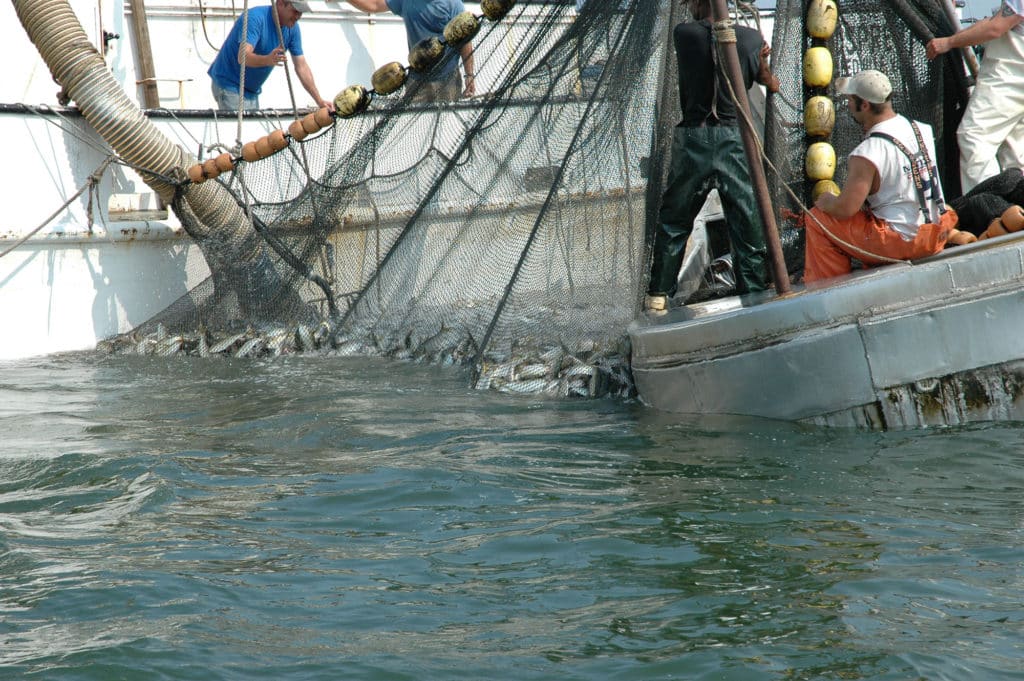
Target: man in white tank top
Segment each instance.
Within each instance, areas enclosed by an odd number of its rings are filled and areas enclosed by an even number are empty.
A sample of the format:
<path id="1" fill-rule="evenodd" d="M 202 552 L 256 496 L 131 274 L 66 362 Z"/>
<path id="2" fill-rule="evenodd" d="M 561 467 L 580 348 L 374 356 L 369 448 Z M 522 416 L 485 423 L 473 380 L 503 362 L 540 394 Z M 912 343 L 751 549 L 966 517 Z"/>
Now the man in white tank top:
<path id="1" fill-rule="evenodd" d="M 944 204 L 939 177 L 934 164 L 935 152 L 932 129 L 926 124 L 910 120 L 894 111 L 892 105 L 892 86 L 887 76 L 879 71 L 865 70 L 852 77 L 836 79 L 836 93 L 848 95 L 848 109 L 867 137 L 849 154 L 846 182 L 839 195 L 823 193 L 805 220 L 806 236 L 804 282 L 811 282 L 848 273 L 852 270 L 851 257 L 869 266 L 926 257 L 941 250 L 956 222 L 956 214 Z"/>
<path id="2" fill-rule="evenodd" d="M 976 84 L 957 132 L 960 155 L 960 173 L 963 193 L 967 193 L 984 180 L 1012 167 L 1024 167 L 1024 22 L 1024 0 L 1004 0 L 995 15 L 979 21 L 951 36 L 935 38 L 927 43 L 926 54 L 930 60 L 953 49 L 982 44 L 986 45 Z"/>

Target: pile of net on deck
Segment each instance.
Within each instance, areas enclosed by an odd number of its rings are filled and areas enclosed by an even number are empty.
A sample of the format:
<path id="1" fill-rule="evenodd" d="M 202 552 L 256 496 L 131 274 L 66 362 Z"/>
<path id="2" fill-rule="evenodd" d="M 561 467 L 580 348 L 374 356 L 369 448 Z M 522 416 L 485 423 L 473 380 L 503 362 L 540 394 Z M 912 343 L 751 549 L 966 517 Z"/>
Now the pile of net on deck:
<path id="1" fill-rule="evenodd" d="M 149 353 L 219 353 L 254 356 L 313 349 L 336 354 L 362 354 L 471 365 L 476 386 L 567 396 L 629 391 L 627 326 L 637 311 L 647 275 L 645 232 L 652 217 L 647 178 L 660 188 L 662 137 L 656 133 L 672 3 L 647 0 L 589 0 L 581 13 L 565 1 L 518 3 L 503 20 L 483 24 L 473 43 L 477 78 L 494 84 L 472 101 L 414 104 L 406 90 L 374 99 L 368 109 L 268 158 L 239 166 L 217 178 L 251 214 L 260 234 L 266 236 L 271 270 L 242 273 L 210 262 L 212 275 L 166 312 L 106 346 Z"/>
<path id="2" fill-rule="evenodd" d="M 813 206 L 810 194 L 814 182 L 805 178 L 805 154 L 809 140 L 804 132 L 804 104 L 812 95 L 832 96 L 832 88 L 806 88 L 801 72 L 804 52 L 813 45 L 826 46 L 831 53 L 836 77 L 851 75 L 863 69 L 876 69 L 888 75 L 893 85 L 893 104 L 897 113 L 932 125 L 936 141 L 937 164 L 947 202 L 960 195 L 959 164 L 955 133 L 967 102 L 969 85 L 960 53 L 955 50 L 929 63 L 924 46 L 932 37 L 949 35 L 955 32 L 946 8 L 947 0 L 838 0 L 838 26 L 828 41 L 813 40 L 804 29 L 807 0 L 778 0 L 774 25 L 772 66 L 781 83 L 781 92 L 768 99 L 765 130 L 765 152 L 778 172 L 769 167 L 766 173 L 772 200 L 778 215 L 784 208 L 799 214 L 803 206 Z M 845 178 L 847 154 L 864 138 L 863 130 L 847 111 L 846 96 L 835 97 L 836 122 L 829 140 L 837 156 L 836 181 L 841 187 Z M 782 219 L 779 226 L 788 271 L 795 275 L 803 270 L 803 232 Z"/>

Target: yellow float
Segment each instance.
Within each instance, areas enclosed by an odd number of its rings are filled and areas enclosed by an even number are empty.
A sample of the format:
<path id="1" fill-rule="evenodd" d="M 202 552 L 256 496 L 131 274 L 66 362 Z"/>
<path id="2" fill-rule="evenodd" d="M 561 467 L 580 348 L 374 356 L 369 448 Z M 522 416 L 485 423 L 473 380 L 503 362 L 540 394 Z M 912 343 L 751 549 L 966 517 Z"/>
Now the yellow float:
<path id="1" fill-rule="evenodd" d="M 838 196 L 841 191 L 837 183 L 830 179 L 823 179 L 816 182 L 812 190 L 812 201 L 816 202 L 819 196 L 825 192 Z"/>
<path id="2" fill-rule="evenodd" d="M 803 64 L 804 82 L 811 87 L 825 87 L 831 82 L 833 71 L 833 61 L 830 51 L 824 47 L 816 46 L 808 49 L 804 55 Z"/>
<path id="3" fill-rule="evenodd" d="M 448 45 L 454 47 L 459 47 L 466 42 L 472 39 L 480 29 L 481 25 L 478 19 L 470 11 L 464 11 L 450 20 L 443 30 L 443 37 Z"/>
<path id="4" fill-rule="evenodd" d="M 826 137 L 830 135 L 834 127 L 835 121 L 835 112 L 832 100 L 828 96 L 813 96 L 806 102 L 804 112 L 804 123 L 807 136 L 815 137 Z"/>
<path id="5" fill-rule="evenodd" d="M 813 38 L 826 39 L 830 38 L 834 32 L 837 24 L 838 8 L 835 0 L 810 0 L 806 20 L 807 33 Z"/>
<path id="6" fill-rule="evenodd" d="M 831 180 L 834 175 L 836 164 L 836 156 L 833 146 L 827 142 L 816 142 L 808 146 L 805 159 L 805 171 L 807 176 L 814 180 Z"/>
<path id="7" fill-rule="evenodd" d="M 395 61 L 386 64 L 377 69 L 372 75 L 371 79 L 371 83 L 376 94 L 383 95 L 387 95 L 398 90 L 405 83 L 406 77 L 406 73 L 405 69 L 399 62 Z"/>

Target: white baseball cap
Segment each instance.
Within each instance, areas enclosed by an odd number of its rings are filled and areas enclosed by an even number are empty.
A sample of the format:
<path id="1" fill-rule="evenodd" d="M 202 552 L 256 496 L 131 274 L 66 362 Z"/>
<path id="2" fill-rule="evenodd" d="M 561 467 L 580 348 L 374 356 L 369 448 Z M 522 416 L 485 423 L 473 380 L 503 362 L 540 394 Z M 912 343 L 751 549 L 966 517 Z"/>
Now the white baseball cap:
<path id="1" fill-rule="evenodd" d="M 876 70 L 864 70 L 851 77 L 836 78 L 835 85 L 837 94 L 854 95 L 870 103 L 881 104 L 888 100 L 892 92 L 891 82 L 885 74 Z"/>
<path id="2" fill-rule="evenodd" d="M 287 0 L 296 10 L 304 14 L 313 12 L 311 5 L 307 2 L 303 0 Z"/>

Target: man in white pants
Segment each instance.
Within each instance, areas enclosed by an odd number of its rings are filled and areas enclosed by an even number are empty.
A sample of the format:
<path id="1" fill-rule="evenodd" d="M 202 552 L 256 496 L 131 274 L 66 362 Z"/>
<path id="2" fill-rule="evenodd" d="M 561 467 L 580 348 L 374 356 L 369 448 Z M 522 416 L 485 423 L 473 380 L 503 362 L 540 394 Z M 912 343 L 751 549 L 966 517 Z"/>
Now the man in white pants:
<path id="1" fill-rule="evenodd" d="M 1024 167 L 1024 23 L 1024 0 L 1004 0 L 994 16 L 981 20 L 949 37 L 934 38 L 926 46 L 927 58 L 932 59 L 952 49 L 987 43 L 975 87 L 957 132 L 960 152 L 960 170 L 963 194 L 984 180 L 1010 167 Z"/>

